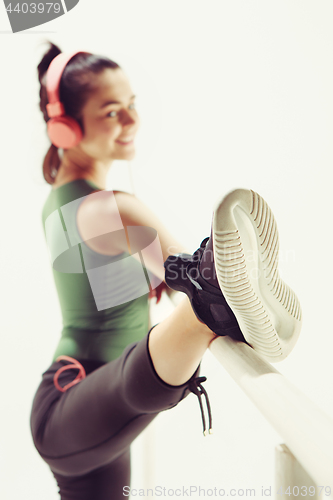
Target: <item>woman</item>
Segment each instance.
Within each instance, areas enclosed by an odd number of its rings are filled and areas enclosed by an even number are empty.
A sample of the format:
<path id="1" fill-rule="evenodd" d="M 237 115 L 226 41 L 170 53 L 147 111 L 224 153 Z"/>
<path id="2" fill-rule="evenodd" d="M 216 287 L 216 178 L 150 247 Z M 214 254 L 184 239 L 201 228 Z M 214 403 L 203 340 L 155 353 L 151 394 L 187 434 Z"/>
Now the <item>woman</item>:
<path id="1" fill-rule="evenodd" d="M 251 346 L 271 361 L 283 359 L 295 345 L 300 329 L 300 310 L 296 296 L 280 279 L 277 272 L 277 233 L 274 219 L 267 205 L 258 194 L 245 190 L 238 190 L 228 196 L 215 209 L 210 239 L 206 237 L 192 257 L 172 236 L 148 208 L 134 195 L 118 191 L 105 191 L 106 177 L 113 160 L 131 160 L 135 155 L 134 140 L 139 124 L 133 92 L 126 76 L 118 64 L 106 58 L 83 52 L 64 56 L 52 43 L 38 67 L 40 84 L 40 108 L 48 125 L 48 132 L 52 142 L 43 164 L 44 179 L 53 186 L 43 208 L 43 224 L 63 317 L 63 331 L 50 367 L 44 373 L 34 398 L 31 414 L 31 430 L 35 446 L 43 459 L 47 462 L 57 482 L 62 500 L 104 500 L 123 498 L 123 487 L 130 485 L 130 444 L 159 412 L 175 406 L 191 392 L 198 396 L 206 435 L 200 395 L 205 394 L 211 423 L 208 398 L 201 384 L 206 378 L 198 376 L 203 353 L 217 336 L 228 335 Z M 249 270 L 249 263 L 237 255 L 242 242 L 251 246 L 244 217 L 255 219 L 259 240 L 251 243 L 257 252 L 265 252 L 270 267 L 265 266 L 263 284 L 258 277 L 247 279 L 242 270 Z M 159 298 L 163 290 L 182 291 L 187 295 L 168 318 L 148 330 L 148 295 Z M 235 205 L 244 205 L 241 211 L 232 222 L 229 216 Z M 288 305 L 284 296 L 279 289 L 288 290 Z M 230 267 L 230 259 L 234 254 L 237 262 Z M 215 265 L 214 256 L 221 256 Z M 238 227 L 231 227 L 236 220 Z"/>

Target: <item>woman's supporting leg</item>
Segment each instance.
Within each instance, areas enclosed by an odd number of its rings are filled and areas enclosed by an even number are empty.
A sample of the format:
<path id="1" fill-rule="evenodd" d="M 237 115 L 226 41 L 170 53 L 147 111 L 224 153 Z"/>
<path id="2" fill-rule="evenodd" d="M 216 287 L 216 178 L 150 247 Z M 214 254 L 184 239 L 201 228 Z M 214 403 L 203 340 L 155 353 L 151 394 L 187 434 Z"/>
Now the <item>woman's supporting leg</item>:
<path id="1" fill-rule="evenodd" d="M 130 447 L 125 452 L 112 462 L 83 476 L 72 477 L 64 476 L 54 472 L 53 475 L 57 483 L 62 500 L 118 500 L 128 497 L 128 493 L 130 485 L 131 474 L 130 453 Z"/>
<path id="2" fill-rule="evenodd" d="M 171 385 L 180 385 L 186 382 L 192 376 L 210 343 L 218 336 L 204 324 L 199 321 L 194 313 L 188 297 L 185 296 L 184 299 L 167 318 L 152 329 L 149 339 L 149 350 L 155 370 L 162 380 Z"/>
<path id="3" fill-rule="evenodd" d="M 41 456 L 55 473 L 67 477 L 83 476 L 116 460 L 160 411 L 166 410 L 176 405 L 191 392 L 189 385 L 199 373 L 200 361 L 215 334 L 196 318 L 187 297 L 179 304 L 169 317 L 151 329 L 143 339 L 127 346 L 120 357 L 100 367 L 62 394 L 54 387 L 53 376 L 66 361 L 55 362 L 43 375 L 43 379 L 35 395 L 31 417 L 31 426 L 34 443 Z M 77 370 L 70 369 L 62 372 L 59 378 L 59 385 L 64 386 L 71 382 L 77 376 Z M 198 412 L 198 428 L 201 414 Z"/>

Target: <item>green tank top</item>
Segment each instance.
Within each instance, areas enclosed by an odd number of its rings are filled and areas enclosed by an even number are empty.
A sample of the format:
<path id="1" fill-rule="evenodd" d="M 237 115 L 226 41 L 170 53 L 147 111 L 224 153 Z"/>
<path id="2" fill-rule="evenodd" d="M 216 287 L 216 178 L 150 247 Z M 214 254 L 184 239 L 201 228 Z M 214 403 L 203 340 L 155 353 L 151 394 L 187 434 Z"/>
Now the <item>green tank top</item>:
<path id="1" fill-rule="evenodd" d="M 63 325 L 60 339 L 53 357 L 54 362 L 59 355 L 67 355 L 77 359 L 87 359 L 108 362 L 120 356 L 127 345 L 143 338 L 148 333 L 149 317 L 147 271 L 144 266 L 126 252 L 116 256 L 108 256 L 93 251 L 82 239 L 76 225 L 76 214 L 79 206 L 86 196 L 99 189 L 96 185 L 85 179 L 77 179 L 50 191 L 44 204 L 42 212 L 43 227 L 51 262 L 54 280 L 60 303 Z"/>

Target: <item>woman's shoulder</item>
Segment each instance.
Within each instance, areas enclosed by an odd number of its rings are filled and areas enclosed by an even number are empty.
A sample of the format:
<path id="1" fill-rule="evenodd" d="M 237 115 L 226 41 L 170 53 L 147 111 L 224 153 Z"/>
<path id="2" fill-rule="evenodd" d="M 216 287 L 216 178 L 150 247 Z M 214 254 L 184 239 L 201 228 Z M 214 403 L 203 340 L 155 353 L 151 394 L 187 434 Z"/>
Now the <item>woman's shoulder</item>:
<path id="1" fill-rule="evenodd" d="M 126 235 L 124 228 L 127 224 L 126 215 L 127 211 L 126 207 L 133 204 L 134 195 L 123 191 L 97 190 L 90 193 L 80 204 L 78 208 L 76 221 L 78 230 L 84 241 L 96 252 L 111 255 L 117 255 L 128 250 Z"/>
<path id="2" fill-rule="evenodd" d="M 144 218 L 148 216 L 152 216 L 152 211 L 135 195 L 129 192 L 117 190 L 96 190 L 86 197 L 80 205 L 80 215 L 84 218 L 94 219 L 96 223 L 107 223 L 108 226 L 112 222 L 117 225 L 117 222 L 122 221 L 123 225 L 135 225 L 144 222 Z"/>

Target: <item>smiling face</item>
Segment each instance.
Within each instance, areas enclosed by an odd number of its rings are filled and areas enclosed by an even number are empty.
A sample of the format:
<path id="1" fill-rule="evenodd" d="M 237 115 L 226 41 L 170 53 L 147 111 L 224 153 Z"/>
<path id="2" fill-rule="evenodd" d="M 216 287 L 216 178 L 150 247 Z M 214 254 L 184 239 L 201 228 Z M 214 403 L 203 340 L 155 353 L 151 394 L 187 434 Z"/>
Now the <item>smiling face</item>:
<path id="1" fill-rule="evenodd" d="M 101 73 L 94 76 L 96 84 L 96 91 L 92 93 L 82 110 L 82 120 L 84 128 L 84 134 L 82 139 L 77 147 L 91 158 L 102 161 L 118 159 L 131 160 L 135 154 L 134 138 L 137 132 L 139 125 L 139 120 L 137 112 L 135 108 L 135 98 L 127 78 L 123 71 L 118 68 L 116 69 L 106 69 Z"/>

